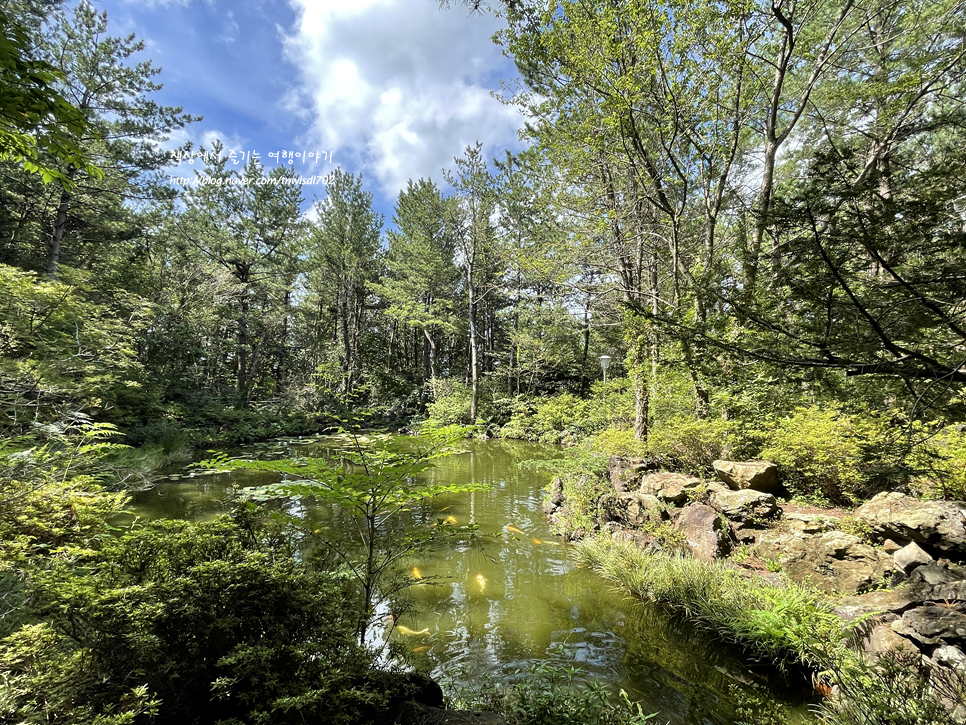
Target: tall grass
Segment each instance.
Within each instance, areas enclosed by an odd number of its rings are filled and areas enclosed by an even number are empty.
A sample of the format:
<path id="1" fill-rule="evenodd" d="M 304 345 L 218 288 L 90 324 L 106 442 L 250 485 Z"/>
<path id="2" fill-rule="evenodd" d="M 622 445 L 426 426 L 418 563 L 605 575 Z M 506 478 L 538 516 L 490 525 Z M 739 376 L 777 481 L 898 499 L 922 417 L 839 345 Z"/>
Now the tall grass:
<path id="1" fill-rule="evenodd" d="M 783 667 L 799 665 L 815 671 L 834 688 L 835 695 L 818 706 L 816 714 L 823 725 L 952 725 L 963 722 L 951 710 L 966 703 L 966 675 L 958 671 L 923 668 L 918 653 L 895 649 L 872 661 L 854 647 L 866 622 L 858 620 L 847 627 L 831 610 L 831 603 L 818 594 L 792 584 L 779 587 L 741 576 L 724 562 L 705 562 L 688 558 L 647 553 L 631 543 L 605 537 L 583 540 L 575 546 L 578 560 L 642 599 L 671 607 L 720 638 L 736 643 L 753 656 Z"/>
<path id="2" fill-rule="evenodd" d="M 576 546 L 578 560 L 642 599 L 674 608 L 715 635 L 739 645 L 755 658 L 772 661 L 779 666 L 802 665 L 811 669 L 821 669 L 848 656 L 847 639 L 848 632 L 827 601 L 817 594 L 793 584 L 777 587 L 758 580 L 743 577 L 723 562 L 706 562 L 694 559 L 647 553 L 633 544 L 608 537 L 600 537 L 579 542 Z"/>

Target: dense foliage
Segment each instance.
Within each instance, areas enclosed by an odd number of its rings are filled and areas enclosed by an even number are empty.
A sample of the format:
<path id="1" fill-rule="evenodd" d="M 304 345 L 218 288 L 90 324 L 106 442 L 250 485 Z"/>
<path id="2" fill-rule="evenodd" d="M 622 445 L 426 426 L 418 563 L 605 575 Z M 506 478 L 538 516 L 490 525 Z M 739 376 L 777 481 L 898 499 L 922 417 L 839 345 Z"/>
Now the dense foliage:
<path id="1" fill-rule="evenodd" d="M 6 680 L 0 700 L 2 716 L 21 722 L 96 723 L 152 722 L 165 723 L 273 723 L 308 718 L 317 723 L 361 723 L 387 705 L 389 688 L 374 664 L 374 655 L 355 644 L 355 618 L 345 606 L 340 577 L 311 570 L 297 561 L 285 539 L 261 528 L 250 512 L 243 511 L 233 520 L 225 518 L 204 524 L 160 523 L 136 530 L 33 574 L 31 586 L 40 623 L 23 627 L 7 641 L 0 662 Z"/>
<path id="2" fill-rule="evenodd" d="M 815 502 L 854 503 L 882 489 L 904 488 L 924 496 L 966 498 L 964 263 L 966 7 L 956 0 L 775 0 L 508 0 L 496 4 L 506 25 L 496 38 L 520 72 L 503 99 L 524 113 L 526 151 L 488 160 L 480 144 L 469 145 L 441 180 L 412 179 L 400 193 L 388 229 L 362 176 L 338 169 L 311 214 L 292 168 L 229 163 L 220 140 L 210 143 L 193 172 L 222 182 L 175 189 L 158 173 L 174 166 L 179 132 L 198 118 L 157 101 L 159 73 L 136 36 L 116 37 L 90 1 L 18 0 L 0 8 L 0 532 L 3 653 L 2 717 L 24 721 L 123 723 L 147 719 L 279 722 L 293 714 L 336 719 L 322 701 L 339 702 L 348 723 L 381 704 L 366 683 L 381 675 L 356 641 L 364 638 L 382 565 L 404 549 L 375 545 L 394 509 L 433 491 L 383 495 L 409 476 L 391 465 L 361 479 L 291 461 L 271 464 L 350 509 L 359 503 L 370 558 L 342 557 L 364 596 L 334 574 L 307 569 L 281 542 L 246 518 L 194 527 L 160 526 L 116 538 L 108 523 L 125 501 L 117 439 L 170 457 L 183 447 L 326 430 L 348 409 L 367 421 L 536 440 L 578 446 L 558 467 L 571 506 L 569 527 L 590 529 L 607 455 L 634 455 L 670 469 L 706 474 L 715 458 L 767 457 L 779 464 L 788 492 Z M 801 602 L 769 602 L 730 579 L 727 586 L 761 604 L 744 623 L 776 636 L 758 654 L 809 661 L 795 632 L 771 626 Z M 523 688 L 505 701 L 535 708 L 553 693 Z M 600 354 L 613 358 L 605 382 L 598 382 Z"/>

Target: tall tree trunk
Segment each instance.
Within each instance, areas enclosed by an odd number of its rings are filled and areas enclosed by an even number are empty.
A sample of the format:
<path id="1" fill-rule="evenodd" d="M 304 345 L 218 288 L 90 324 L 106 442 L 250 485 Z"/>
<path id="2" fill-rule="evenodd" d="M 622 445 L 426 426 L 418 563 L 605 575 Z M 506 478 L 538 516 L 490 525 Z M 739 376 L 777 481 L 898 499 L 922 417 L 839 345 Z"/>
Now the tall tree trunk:
<path id="1" fill-rule="evenodd" d="M 67 189 L 63 189 L 61 195 L 50 243 L 48 249 L 46 273 L 49 278 L 55 277 L 59 263 L 66 226 L 69 207 L 72 195 Z M 68 164 L 66 176 L 72 182 L 76 173 L 76 169 L 73 164 Z"/>
<path id="2" fill-rule="evenodd" d="M 478 363 L 478 342 L 476 318 L 476 295 L 474 275 L 475 253 L 475 248 L 467 261 L 468 318 L 469 334 L 470 369 L 471 395 L 471 407 L 470 412 L 471 422 L 475 423 L 477 414 L 479 368 Z"/>
<path id="3" fill-rule="evenodd" d="M 248 386 L 248 366 L 249 332 L 248 327 L 250 306 L 247 285 L 241 303 L 237 331 L 236 380 L 236 392 L 239 405 L 243 408 L 247 406 L 246 393 Z"/>

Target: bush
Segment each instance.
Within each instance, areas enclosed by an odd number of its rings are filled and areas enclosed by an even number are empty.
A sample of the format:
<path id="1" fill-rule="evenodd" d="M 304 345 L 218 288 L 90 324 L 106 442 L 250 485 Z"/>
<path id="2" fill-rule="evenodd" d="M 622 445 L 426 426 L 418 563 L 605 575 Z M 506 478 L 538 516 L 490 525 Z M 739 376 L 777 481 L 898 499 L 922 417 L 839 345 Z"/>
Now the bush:
<path id="1" fill-rule="evenodd" d="M 891 457 L 887 422 L 868 414 L 860 415 L 847 413 L 836 407 L 797 408 L 792 415 L 768 427 L 765 432 L 765 444 L 760 457 L 775 462 L 781 469 L 786 487 L 795 495 L 808 499 L 841 503 L 854 503 L 868 493 L 884 459 Z"/>
<path id="2" fill-rule="evenodd" d="M 921 445 L 914 453 L 913 460 L 921 475 L 920 486 L 925 497 L 949 500 L 966 500 L 966 431 L 960 426 L 949 426 Z"/>
<path id="3" fill-rule="evenodd" d="M 651 431 L 648 440 L 649 453 L 668 468 L 678 469 L 699 475 L 711 469 L 713 460 L 728 458 L 737 440 L 735 422 L 721 419 L 700 419 L 688 416 L 673 416 Z"/>
<path id="4" fill-rule="evenodd" d="M 107 535 L 110 529 L 106 521 L 122 509 L 127 499 L 126 494 L 106 490 L 104 457 L 118 452 L 124 447 L 110 442 L 116 435 L 114 427 L 107 424 L 95 424 L 80 421 L 53 423 L 38 427 L 28 436 L 0 442 L 0 552 L 6 569 L 32 558 L 55 554 L 68 545 L 85 543 L 92 538 Z"/>
<path id="5" fill-rule="evenodd" d="M 647 454 L 647 448 L 645 443 L 636 439 L 633 429 L 620 429 L 611 427 L 599 432 L 587 439 L 586 444 L 590 449 L 597 451 L 608 456 L 618 456 L 627 458 L 642 457 Z"/>
<path id="6" fill-rule="evenodd" d="M 470 417 L 472 397 L 472 391 L 470 387 L 452 379 L 434 378 L 431 382 L 433 401 L 427 407 L 427 411 L 430 421 L 437 426 L 456 425 L 470 425 L 476 422 Z"/>
<path id="7" fill-rule="evenodd" d="M 831 683 L 837 686 L 837 693 L 822 704 L 818 712 L 819 721 L 825 725 L 866 725 L 880 723 L 891 725 L 953 725 L 961 722 L 943 704 L 943 700 L 952 703 L 962 703 L 966 697 L 966 675 L 960 671 L 944 668 L 923 668 L 921 655 L 908 649 L 898 649 L 885 652 L 874 663 L 858 660 L 833 666 L 826 676 Z"/>
<path id="8" fill-rule="evenodd" d="M 607 477 L 608 457 L 584 445 L 566 449 L 560 458 L 523 461 L 520 466 L 545 471 L 561 480 L 564 499 L 563 507 L 554 514 L 553 521 L 557 533 L 567 538 L 581 538 L 599 527 L 597 502 L 604 493 L 611 489 Z M 553 484 L 547 488 L 548 492 Z"/>
<path id="9" fill-rule="evenodd" d="M 0 666 L 5 686 L 0 703 L 0 719 L 22 722 L 83 723 L 133 722 L 140 712 L 156 711 L 155 723 L 279 723 L 297 721 L 346 724 L 367 721 L 384 702 L 386 686 L 371 654 L 354 643 L 355 615 L 345 604 L 339 576 L 309 570 L 277 536 L 263 528 L 244 508 L 235 516 L 204 524 L 158 523 L 107 542 L 99 552 L 81 552 L 74 561 L 63 561 L 35 576 L 37 613 L 46 622 L 22 628 L 5 641 Z"/>
<path id="10" fill-rule="evenodd" d="M 609 427 L 626 428 L 633 426 L 634 418 L 634 398 L 628 379 L 618 378 L 605 383 L 597 382 L 592 386 L 590 395 L 585 399 L 568 392 L 534 400 L 528 405 L 518 403 L 509 420 L 500 431 L 500 437 L 554 443 L 567 442 L 571 443 Z"/>

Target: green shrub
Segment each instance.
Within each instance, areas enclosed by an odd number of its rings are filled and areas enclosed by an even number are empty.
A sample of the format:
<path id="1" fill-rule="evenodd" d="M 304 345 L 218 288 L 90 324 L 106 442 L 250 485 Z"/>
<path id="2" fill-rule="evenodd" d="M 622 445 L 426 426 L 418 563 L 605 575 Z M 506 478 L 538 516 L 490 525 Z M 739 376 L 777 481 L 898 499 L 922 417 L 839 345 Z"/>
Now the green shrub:
<path id="1" fill-rule="evenodd" d="M 500 437 L 555 443 L 563 442 L 574 443 L 587 436 L 612 426 L 616 428 L 628 428 L 634 424 L 634 398 L 628 379 L 618 378 L 605 383 L 597 382 L 592 386 L 590 395 L 585 399 L 568 392 L 532 400 L 528 405 L 523 401 L 518 401 L 509 419 L 500 431 Z"/>
<path id="2" fill-rule="evenodd" d="M 835 406 L 797 408 L 792 415 L 767 427 L 761 457 L 777 463 L 781 469 L 786 487 L 795 495 L 814 500 L 853 503 L 866 494 L 878 470 L 882 468 L 882 460 L 891 457 L 888 422 L 868 414 L 861 415 L 846 413 Z"/>
<path id="3" fill-rule="evenodd" d="M 928 439 L 915 450 L 912 457 L 914 465 L 920 473 L 919 487 L 924 497 L 951 500 L 966 500 L 966 430 L 961 426 L 951 426 L 943 429 L 936 435 Z"/>
<path id="4" fill-rule="evenodd" d="M 607 477 L 608 457 L 584 445 L 566 449 L 560 458 L 523 461 L 520 465 L 527 468 L 546 471 L 561 480 L 564 499 L 563 507 L 554 515 L 554 525 L 557 533 L 568 538 L 580 538 L 593 532 L 599 525 L 597 503 L 602 494 L 611 489 Z"/>
<path id="5" fill-rule="evenodd" d="M 712 462 L 717 459 L 728 458 L 737 439 L 735 432 L 737 425 L 732 421 L 721 419 L 700 419 L 689 416 L 674 416 L 651 430 L 648 439 L 649 453 L 667 467 L 682 470 L 696 474 L 701 474 L 710 470 Z"/>
<path id="6" fill-rule="evenodd" d="M 110 424 L 60 422 L 37 427 L 30 435 L 0 442 L 0 554 L 5 569 L 21 564 L 29 558 L 57 554 L 63 547 L 85 543 L 90 539 L 109 534 L 107 520 L 122 509 L 127 499 L 127 494 L 106 490 L 105 485 L 109 481 L 104 462 L 105 458 L 126 448 L 110 441 L 118 434 Z"/>
<path id="7" fill-rule="evenodd" d="M 453 379 L 434 378 L 431 382 L 433 401 L 427 407 L 427 413 L 431 422 L 437 426 L 455 425 L 467 425 L 475 423 L 470 417 L 472 397 L 472 391 L 470 387 Z"/>
<path id="8" fill-rule="evenodd" d="M 647 447 L 645 443 L 636 439 L 633 429 L 620 429 L 611 427 L 603 430 L 587 439 L 586 444 L 589 448 L 608 456 L 617 456 L 630 458 L 643 457 L 647 454 Z"/>
<path id="9" fill-rule="evenodd" d="M 532 419 L 533 439 L 543 442 L 558 442 L 568 434 L 575 436 L 588 433 L 589 403 L 570 393 L 563 393 L 539 401 Z"/>
<path id="10" fill-rule="evenodd" d="M 859 659 L 834 665 L 824 676 L 836 687 L 836 694 L 823 702 L 817 713 L 820 722 L 826 725 L 866 725 L 884 723 L 891 725 L 953 725 L 961 722 L 941 702 L 963 703 L 966 698 L 966 675 L 951 669 L 923 668 L 920 654 L 908 648 L 884 652 L 874 663 Z"/>
<path id="11" fill-rule="evenodd" d="M 336 575 L 310 571 L 278 537 L 262 527 L 249 511 L 241 510 L 234 520 L 225 518 L 205 524 L 159 523 L 106 542 L 99 552 L 79 552 L 72 561 L 62 560 L 34 577 L 36 614 L 45 620 L 41 625 L 24 627 L 7 639 L 0 657 L 0 673 L 5 684 L 0 701 L 0 719 L 20 722 L 79 723 L 134 722 L 139 713 L 156 709 L 155 723 L 283 723 L 301 721 L 347 724 L 367 720 L 380 706 L 386 686 L 371 654 L 354 643 L 355 615 L 345 604 L 342 583 Z"/>

